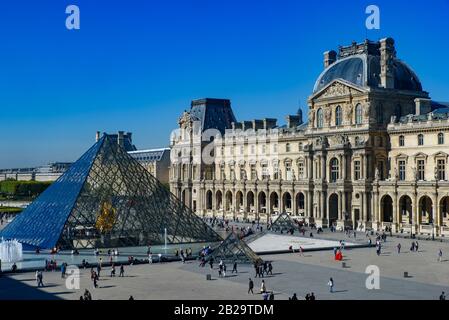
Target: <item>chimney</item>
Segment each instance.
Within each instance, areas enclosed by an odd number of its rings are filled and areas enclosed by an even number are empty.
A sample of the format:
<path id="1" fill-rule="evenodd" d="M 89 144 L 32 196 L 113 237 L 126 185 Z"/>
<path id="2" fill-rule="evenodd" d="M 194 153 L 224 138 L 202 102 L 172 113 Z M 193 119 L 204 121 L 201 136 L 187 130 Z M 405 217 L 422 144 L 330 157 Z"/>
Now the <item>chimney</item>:
<path id="1" fill-rule="evenodd" d="M 396 53 L 394 44 L 394 40 L 391 38 L 385 38 L 380 40 L 381 70 L 381 83 L 382 87 L 389 89 L 394 88 L 394 76 L 393 63 L 395 56 L 396 58 Z"/>
<path id="2" fill-rule="evenodd" d="M 118 144 L 119 146 L 124 147 L 124 131 L 118 131 L 118 140 L 117 138 Z"/>
<path id="3" fill-rule="evenodd" d="M 324 68 L 326 68 L 333 64 L 336 61 L 337 53 L 333 50 L 329 51 L 324 52 Z"/>
<path id="4" fill-rule="evenodd" d="M 252 122 L 250 121 L 243 121 L 241 122 L 242 126 L 242 130 L 244 130 L 244 131 L 249 129 L 252 128 Z"/>
<path id="5" fill-rule="evenodd" d="M 100 131 L 96 131 L 96 141 L 97 143 L 100 139 L 100 135 L 101 135 Z"/>
<path id="6" fill-rule="evenodd" d="M 238 122 L 233 122 L 232 121 L 231 126 L 233 130 L 242 129 L 243 126 L 242 123 Z"/>
<path id="7" fill-rule="evenodd" d="M 290 128 L 295 128 L 299 125 L 301 124 L 300 117 L 301 116 L 295 115 L 288 115 L 287 117 L 286 115 L 287 127 Z"/>
<path id="8" fill-rule="evenodd" d="M 258 119 L 256 119 L 252 121 L 252 123 L 254 131 L 259 130 L 257 129 L 262 129 L 263 127 L 263 121 Z"/>
<path id="9" fill-rule="evenodd" d="M 266 130 L 271 129 L 275 127 L 277 122 L 277 119 L 271 118 L 265 118 L 263 121 L 263 128 Z"/>
<path id="10" fill-rule="evenodd" d="M 419 98 L 417 98 L 414 100 L 415 104 L 415 115 L 421 115 L 429 113 L 432 111 L 431 104 L 431 99 Z"/>

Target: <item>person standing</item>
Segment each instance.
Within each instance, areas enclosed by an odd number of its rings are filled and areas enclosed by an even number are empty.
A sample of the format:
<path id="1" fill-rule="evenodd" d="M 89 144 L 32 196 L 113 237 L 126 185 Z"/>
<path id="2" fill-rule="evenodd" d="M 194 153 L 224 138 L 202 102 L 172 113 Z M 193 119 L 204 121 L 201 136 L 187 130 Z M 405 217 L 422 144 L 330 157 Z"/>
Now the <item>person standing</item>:
<path id="1" fill-rule="evenodd" d="M 263 279 L 261 283 L 261 287 L 260 289 L 261 293 L 266 293 L 266 285 Z"/>
<path id="2" fill-rule="evenodd" d="M 121 264 L 120 269 L 119 277 L 124 277 L 124 266 L 122 265 Z"/>
<path id="3" fill-rule="evenodd" d="M 438 254 L 438 262 L 441 262 L 442 261 L 442 257 L 443 253 L 441 248 L 440 247 Z"/>
<path id="4" fill-rule="evenodd" d="M 312 292 L 309 298 L 309 300 L 314 301 L 316 299 L 314 293 Z"/>
<path id="5" fill-rule="evenodd" d="M 446 300 L 445 293 L 446 292 L 442 292 L 442 293 L 439 298 L 439 300 Z"/>
<path id="6" fill-rule="evenodd" d="M 402 244 L 398 243 L 397 248 L 397 253 L 400 254 L 401 249 L 401 245 Z"/>
<path id="7" fill-rule="evenodd" d="M 328 282 L 328 285 L 331 293 L 333 293 L 334 283 L 332 276 Z"/>
<path id="8" fill-rule="evenodd" d="M 419 248 L 418 241 L 416 241 L 415 246 L 415 251 L 418 252 L 420 252 L 418 250 Z"/>
<path id="9" fill-rule="evenodd" d="M 254 286 L 254 284 L 251 278 L 249 278 L 249 284 L 248 295 L 251 291 L 251 294 L 254 294 L 253 290 Z"/>
<path id="10" fill-rule="evenodd" d="M 61 278 L 65 278 L 66 272 L 66 264 L 65 262 L 61 264 Z"/>

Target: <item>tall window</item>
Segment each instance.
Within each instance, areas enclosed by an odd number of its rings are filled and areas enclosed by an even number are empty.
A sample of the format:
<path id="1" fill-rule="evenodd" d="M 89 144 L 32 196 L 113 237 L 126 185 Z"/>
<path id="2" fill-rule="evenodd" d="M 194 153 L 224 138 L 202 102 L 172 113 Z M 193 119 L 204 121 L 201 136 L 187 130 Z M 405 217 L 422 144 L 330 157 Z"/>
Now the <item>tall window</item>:
<path id="1" fill-rule="evenodd" d="M 255 164 L 252 164 L 250 168 L 251 168 L 251 180 L 256 180 L 257 176 L 256 168 Z"/>
<path id="2" fill-rule="evenodd" d="M 381 124 L 385 121 L 384 120 L 383 108 L 382 104 L 378 104 L 377 107 L 376 113 L 377 117 L 377 121 L 380 125 Z"/>
<path id="3" fill-rule="evenodd" d="M 253 145 L 251 145 L 251 154 L 255 154 L 255 146 Z"/>
<path id="4" fill-rule="evenodd" d="M 354 162 L 354 180 L 360 180 L 361 178 L 361 161 L 357 160 L 355 161 Z"/>
<path id="5" fill-rule="evenodd" d="M 292 166 L 290 162 L 286 162 L 285 164 L 286 176 L 286 180 L 290 181 L 291 179 L 292 181 Z"/>
<path id="6" fill-rule="evenodd" d="M 404 146 L 405 142 L 404 136 L 402 135 L 400 135 L 399 138 L 399 146 L 402 147 Z"/>
<path id="7" fill-rule="evenodd" d="M 337 106 L 335 112 L 335 124 L 336 126 L 340 126 L 342 123 L 342 111 L 340 106 Z"/>
<path id="8" fill-rule="evenodd" d="M 298 151 L 302 151 L 303 149 L 303 144 L 304 143 L 300 142 L 298 144 Z"/>
<path id="9" fill-rule="evenodd" d="M 279 169 L 278 164 L 277 162 L 273 164 L 273 179 L 277 180 L 278 178 L 279 180 Z"/>
<path id="10" fill-rule="evenodd" d="M 221 180 L 225 180 L 226 179 L 225 176 L 225 168 L 226 167 L 222 166 L 220 168 L 220 178 Z"/>
<path id="11" fill-rule="evenodd" d="M 399 171 L 399 177 L 398 177 L 400 181 L 404 181 L 406 177 L 406 162 L 404 160 L 400 160 L 398 163 Z"/>
<path id="12" fill-rule="evenodd" d="M 439 133 L 438 136 L 438 144 L 440 145 L 444 144 L 444 135 L 443 133 Z"/>
<path id="13" fill-rule="evenodd" d="M 269 179 L 269 173 L 267 164 L 262 164 L 261 168 L 262 170 L 262 179 Z"/>
<path id="14" fill-rule="evenodd" d="M 441 159 L 437 160 L 437 176 L 438 180 L 446 180 L 445 177 L 445 161 L 444 159 Z"/>
<path id="15" fill-rule="evenodd" d="M 425 180 L 425 161 L 423 160 L 418 160 L 417 163 L 417 179 L 420 180 Z"/>
<path id="16" fill-rule="evenodd" d="M 290 152 L 291 150 L 290 143 L 286 143 L 286 147 L 285 148 L 286 152 Z"/>
<path id="17" fill-rule="evenodd" d="M 230 178 L 231 180 L 235 180 L 235 170 L 234 165 L 230 165 Z"/>
<path id="18" fill-rule="evenodd" d="M 418 138 L 418 145 L 420 146 L 424 145 L 424 136 L 421 134 L 419 134 L 417 138 Z"/>
<path id="19" fill-rule="evenodd" d="M 317 123 L 317 128 L 322 128 L 323 126 L 323 111 L 320 107 L 320 110 L 319 108 L 316 115 L 317 121 L 316 119 Z"/>
<path id="20" fill-rule="evenodd" d="M 242 180 L 246 179 L 246 171 L 244 167 L 241 167 L 240 170 L 240 179 Z"/>
<path id="21" fill-rule="evenodd" d="M 298 163 L 298 175 L 301 179 L 304 175 L 304 163 L 305 162 L 301 161 L 299 162 Z"/>
<path id="22" fill-rule="evenodd" d="M 273 147 L 273 153 L 277 153 L 277 144 L 274 144 Z"/>
<path id="23" fill-rule="evenodd" d="M 334 158 L 333 158 L 330 163 L 330 181 L 332 182 L 336 182 L 339 178 L 339 164 L 338 159 Z"/>
<path id="24" fill-rule="evenodd" d="M 355 109 L 355 123 L 358 124 L 362 124 L 362 106 L 359 104 L 358 104 Z"/>

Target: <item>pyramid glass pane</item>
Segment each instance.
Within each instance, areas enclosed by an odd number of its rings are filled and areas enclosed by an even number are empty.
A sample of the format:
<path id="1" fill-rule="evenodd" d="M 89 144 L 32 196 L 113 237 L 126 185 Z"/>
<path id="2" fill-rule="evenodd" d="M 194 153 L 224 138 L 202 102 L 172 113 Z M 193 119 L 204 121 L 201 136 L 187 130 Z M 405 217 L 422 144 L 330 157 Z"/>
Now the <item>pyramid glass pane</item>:
<path id="1" fill-rule="evenodd" d="M 53 214 L 40 223 L 53 234 L 51 238 L 41 234 L 32 228 L 23 233 L 24 227 L 20 220 L 13 221 L 2 234 L 5 238 L 15 238 L 22 242 L 41 248 L 50 248 L 57 246 L 64 248 L 81 248 L 133 246 L 164 244 L 165 229 L 168 243 L 211 242 L 222 241 L 221 237 L 184 205 L 122 148 L 106 135 L 78 161 L 73 166 L 84 170 L 70 170 L 59 179 L 63 181 L 76 181 L 75 184 L 61 190 L 56 182 L 37 199 L 42 204 L 35 210 L 25 210 L 19 217 L 28 221 L 46 217 L 48 210 Z M 30 241 L 36 233 L 40 235 L 41 241 Z M 21 231 L 12 232 L 8 229 Z M 55 202 L 57 209 L 53 210 Z"/>

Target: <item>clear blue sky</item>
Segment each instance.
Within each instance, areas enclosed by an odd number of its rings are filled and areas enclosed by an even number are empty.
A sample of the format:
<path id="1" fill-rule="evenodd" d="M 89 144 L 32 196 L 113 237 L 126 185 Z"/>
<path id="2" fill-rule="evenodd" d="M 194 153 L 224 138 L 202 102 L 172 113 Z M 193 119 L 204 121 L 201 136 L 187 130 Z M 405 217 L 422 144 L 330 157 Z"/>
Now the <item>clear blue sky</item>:
<path id="1" fill-rule="evenodd" d="M 286 115 L 295 112 L 300 104 L 304 107 L 315 80 L 322 69 L 322 52 L 368 38 L 374 40 L 387 36 L 395 38 L 399 58 L 405 60 L 418 74 L 426 91 L 436 100 L 449 101 L 449 0 L 415 1 L 308 1 L 183 0 L 175 1 L 50 0 L 28 1 L 2 1 L 0 8 L 0 168 L 41 165 L 51 161 L 74 161 L 94 142 L 95 131 L 133 131 L 136 145 L 140 148 L 167 146 L 170 131 L 176 127 L 178 117 L 193 99 L 204 97 L 230 98 L 238 120 L 276 116 L 282 124 Z M 65 28 L 65 7 L 70 4 L 78 5 L 81 12 L 81 30 L 71 32 Z M 381 30 L 369 31 L 365 29 L 365 7 L 370 4 L 379 5 L 381 12 Z"/>

